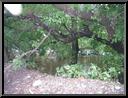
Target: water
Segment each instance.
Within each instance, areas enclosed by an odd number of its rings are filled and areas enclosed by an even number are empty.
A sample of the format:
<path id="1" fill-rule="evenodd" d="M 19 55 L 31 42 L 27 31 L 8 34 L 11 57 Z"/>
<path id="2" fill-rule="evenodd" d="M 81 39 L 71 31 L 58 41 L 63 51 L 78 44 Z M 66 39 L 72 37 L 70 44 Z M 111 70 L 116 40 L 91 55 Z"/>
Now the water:
<path id="1" fill-rule="evenodd" d="M 56 72 L 56 68 L 59 67 L 64 66 L 62 65 L 70 64 L 70 59 L 68 59 L 68 58 L 63 60 L 59 59 L 56 59 L 56 61 L 51 59 L 46 58 L 48 59 L 44 60 L 43 65 L 42 63 L 41 67 L 45 67 L 46 71 L 45 69 L 45 72 L 51 74 L 55 74 Z M 100 56 L 98 55 L 89 55 L 85 56 L 78 56 L 78 64 L 87 65 L 85 67 L 89 68 L 90 64 L 90 63 L 94 63 L 98 65 L 98 63 L 99 65 L 101 61 L 100 60 Z M 40 67 L 39 70 L 41 69 Z"/>

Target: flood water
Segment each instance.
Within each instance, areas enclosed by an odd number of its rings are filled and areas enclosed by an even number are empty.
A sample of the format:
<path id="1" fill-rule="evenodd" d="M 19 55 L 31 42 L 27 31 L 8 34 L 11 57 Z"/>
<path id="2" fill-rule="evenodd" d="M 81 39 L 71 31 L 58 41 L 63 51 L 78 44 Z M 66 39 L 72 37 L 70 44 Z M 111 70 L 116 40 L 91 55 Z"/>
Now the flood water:
<path id="1" fill-rule="evenodd" d="M 53 75 L 56 71 L 57 66 L 58 67 L 62 67 L 61 66 L 70 64 L 70 59 L 59 60 L 55 61 L 48 59 L 44 61 L 44 63 L 43 67 L 48 67 L 45 69 L 48 69 L 46 70 L 50 72 L 48 73 L 53 73 Z M 97 55 L 88 55 L 86 56 L 78 56 L 78 60 L 77 63 L 80 64 L 84 65 L 86 70 L 87 69 L 90 67 L 90 63 L 94 63 L 95 64 L 100 65 L 101 61 L 101 56 Z"/>

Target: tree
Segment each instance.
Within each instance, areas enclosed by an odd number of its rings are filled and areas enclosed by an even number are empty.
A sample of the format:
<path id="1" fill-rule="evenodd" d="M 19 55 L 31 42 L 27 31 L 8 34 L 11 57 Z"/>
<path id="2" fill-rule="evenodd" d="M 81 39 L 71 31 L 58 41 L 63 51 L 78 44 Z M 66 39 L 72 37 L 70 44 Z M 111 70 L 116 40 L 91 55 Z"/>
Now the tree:
<path id="1" fill-rule="evenodd" d="M 33 46 L 34 43 L 37 44 L 45 37 L 43 36 L 48 34 L 46 33 L 50 33 L 49 39 L 48 40 L 50 44 L 55 41 L 59 41 L 56 43 L 62 42 L 65 44 L 72 43 L 72 52 L 74 56 L 73 60 L 72 58 L 72 63 L 77 63 L 77 56 L 79 48 L 78 47 L 79 45 L 78 40 L 82 37 L 92 38 L 92 39 L 108 46 L 115 50 L 118 53 L 124 54 L 123 36 L 124 28 L 123 26 L 124 22 L 123 17 L 124 13 L 124 9 L 122 4 L 84 4 L 86 5 L 80 4 L 75 5 L 71 4 L 72 5 L 64 4 L 42 5 L 35 5 L 31 4 L 33 5 L 23 5 L 24 9 L 26 10 L 23 14 L 23 15 L 13 18 L 11 17 L 5 18 L 5 29 L 6 27 L 5 34 L 5 40 L 9 42 L 10 47 L 17 48 L 23 51 L 27 51 L 37 47 L 37 45 Z M 44 46 L 40 46 L 43 50 L 45 48 L 43 47 L 48 45 L 47 41 Z M 10 36 L 8 32 L 11 28 L 10 34 Z M 12 39 L 15 37 L 16 35 L 16 39 Z M 11 40 L 11 42 L 8 41 Z M 24 43 L 27 42 L 29 43 Z M 6 44 L 8 47 L 7 43 Z"/>

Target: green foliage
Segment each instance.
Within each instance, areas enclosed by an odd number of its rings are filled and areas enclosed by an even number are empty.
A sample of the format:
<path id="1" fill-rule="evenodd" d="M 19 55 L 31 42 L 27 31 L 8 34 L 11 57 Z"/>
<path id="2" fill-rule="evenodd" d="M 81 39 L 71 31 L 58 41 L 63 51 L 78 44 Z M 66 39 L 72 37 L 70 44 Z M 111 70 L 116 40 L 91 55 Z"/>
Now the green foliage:
<path id="1" fill-rule="evenodd" d="M 107 54 L 102 57 L 102 65 L 108 65 L 105 67 L 109 67 L 110 68 L 111 67 L 115 67 L 116 69 L 116 71 L 120 72 L 121 71 L 121 67 L 123 64 L 124 60 L 123 56 L 116 53 L 114 53 L 108 52 Z M 103 68 L 106 70 L 107 68 Z"/>
<path id="2" fill-rule="evenodd" d="M 65 65 L 59 68 L 58 66 L 57 70 L 57 75 L 61 76 L 70 77 L 82 77 L 80 76 L 96 79 L 106 80 L 110 80 L 117 77 L 122 68 L 121 67 L 123 64 L 123 59 L 124 59 L 123 55 L 116 53 L 113 49 L 106 45 L 99 42 L 94 39 L 94 35 L 90 38 L 84 37 L 78 39 L 79 43 L 79 48 L 92 48 L 98 51 L 100 54 L 102 58 L 100 65 L 100 66 L 95 64 L 91 64 L 91 65 L 88 71 L 84 71 L 84 66 L 80 64 L 70 65 Z M 78 11 L 78 13 L 81 12 L 90 12 L 94 13 L 94 16 L 90 18 L 92 19 L 90 20 L 84 20 L 79 17 L 74 17 L 76 21 L 75 22 L 77 27 L 77 31 L 80 31 L 85 28 L 84 25 L 89 25 L 89 29 L 101 38 L 104 39 L 108 40 L 108 34 L 105 27 L 100 23 L 101 17 L 102 16 L 107 16 L 107 18 L 111 21 L 112 19 L 112 23 L 108 24 L 115 29 L 115 33 L 112 42 L 123 42 L 124 34 L 124 17 L 123 19 L 124 13 L 124 8 L 122 4 L 73 4 L 69 4 L 70 7 Z M 4 45 L 10 50 L 16 49 L 17 50 L 21 52 L 25 52 L 36 47 L 37 47 L 40 42 L 48 32 L 47 33 L 44 29 L 35 27 L 34 22 L 34 21 L 23 20 L 16 17 L 4 17 Z M 67 14 L 66 15 L 64 11 L 58 10 L 55 6 L 48 4 L 23 4 L 24 12 L 23 10 L 23 15 L 34 13 L 36 15 L 41 17 L 41 22 L 56 30 L 60 33 L 66 35 L 70 33 L 65 28 L 63 24 L 64 24 L 69 28 L 67 29 L 72 29 L 72 21 L 71 16 Z M 71 44 L 64 43 L 60 42 L 53 37 L 54 36 L 49 36 L 47 40 L 40 47 L 39 52 L 45 59 L 45 53 L 48 48 L 52 49 L 56 52 L 58 57 L 62 59 L 62 60 L 67 59 L 69 60 L 71 55 Z M 17 69 L 24 66 L 28 66 L 30 68 L 36 68 L 36 70 L 38 66 L 32 60 L 27 63 L 25 62 L 27 61 L 17 58 L 13 60 L 14 69 Z M 48 65 L 52 63 L 48 61 Z"/>
<path id="3" fill-rule="evenodd" d="M 79 44 L 79 48 L 84 48 L 88 47 L 92 48 L 91 41 L 92 43 L 92 39 L 89 39 L 85 37 L 78 39 Z"/>
<path id="4" fill-rule="evenodd" d="M 84 76 L 83 71 L 82 73 L 83 67 L 83 66 L 79 64 L 75 64 L 73 65 L 64 65 L 61 67 L 57 67 L 56 71 L 57 69 L 57 71 L 56 75 L 60 76 L 73 78 L 78 77 Z"/>
<path id="5" fill-rule="evenodd" d="M 88 71 L 87 74 L 88 77 L 94 79 L 108 80 L 118 79 L 117 78 L 118 74 L 119 74 L 115 67 L 109 67 L 107 72 L 107 70 L 104 71 L 99 67 L 95 64 L 91 64 L 91 66 Z"/>
<path id="6" fill-rule="evenodd" d="M 101 72 L 101 69 L 97 66 L 96 66 L 93 64 L 92 64 L 87 73 L 89 78 L 90 78 L 94 79 L 98 77 Z"/>
<path id="7" fill-rule="evenodd" d="M 27 63 L 27 68 L 32 69 L 37 69 L 39 67 L 34 63 L 36 62 L 32 61 Z"/>
<path id="8" fill-rule="evenodd" d="M 61 42 L 57 42 L 56 40 L 52 39 L 46 47 L 48 47 L 45 49 L 47 50 L 47 48 L 50 48 L 54 50 L 57 54 L 57 56 L 61 59 L 70 59 L 70 56 L 68 55 L 71 55 L 71 50 L 72 52 L 70 44 L 65 44 Z M 57 43 L 52 43 L 55 41 Z"/>
<path id="9" fill-rule="evenodd" d="M 119 74 L 115 67 L 109 67 L 108 70 L 101 70 L 103 69 L 99 67 L 95 64 L 91 63 L 91 64 L 88 70 L 87 69 L 86 71 L 84 66 L 80 64 L 68 65 L 64 65 L 61 67 L 57 67 L 56 71 L 57 69 L 57 71 L 56 75 L 59 76 L 74 78 L 78 77 L 82 77 L 94 79 L 106 80 L 108 81 L 112 80 L 111 81 L 116 79 L 118 78 L 118 74 Z"/>
<path id="10" fill-rule="evenodd" d="M 89 69 L 86 74 L 87 74 L 87 77 L 93 79 L 107 80 L 110 80 L 111 78 L 111 74 L 110 76 L 109 72 L 105 71 L 101 71 L 103 70 L 95 64 L 91 64 L 90 68 Z"/>
<path id="11" fill-rule="evenodd" d="M 108 71 L 108 72 L 111 76 L 111 77 L 116 79 L 117 77 L 118 79 L 118 73 L 119 75 L 118 69 L 117 71 L 115 67 L 110 67 Z"/>
<path id="12" fill-rule="evenodd" d="M 23 67 L 26 67 L 26 61 L 24 59 L 16 58 L 14 59 L 13 59 L 12 63 L 14 71 L 15 70 L 17 70 Z"/>
<path id="13" fill-rule="evenodd" d="M 102 80 L 110 80 L 111 78 L 110 74 L 106 71 L 104 72 L 103 72 L 100 74 L 99 74 L 98 78 Z"/>
<path id="14" fill-rule="evenodd" d="M 86 12 L 92 12 L 96 15 L 94 15 L 95 18 L 91 21 L 84 21 L 78 17 L 76 19 L 77 27 L 78 31 L 82 29 L 83 28 L 84 30 L 84 25 L 82 24 L 86 24 L 89 25 L 89 28 L 100 37 L 104 39 L 107 39 L 108 33 L 107 35 L 106 28 L 102 25 L 97 22 L 100 20 L 99 17 L 104 15 L 109 16 L 110 20 L 116 19 L 116 17 L 118 21 L 115 20 L 114 29 L 115 27 L 116 32 L 113 39 L 112 38 L 113 42 L 119 42 L 123 40 L 124 25 L 123 27 L 124 21 L 122 17 L 123 15 L 123 5 L 119 4 L 85 4 L 70 4 L 69 6 L 79 11 Z M 29 50 L 34 47 L 36 47 L 39 42 L 41 38 L 41 35 L 44 34 L 44 30 L 35 28 L 33 24 L 33 21 L 21 20 L 15 17 L 5 17 L 5 21 L 4 19 L 5 25 L 4 24 L 5 32 L 5 45 L 8 46 L 10 47 L 8 48 L 17 48 L 23 51 L 25 51 Z M 45 23 L 51 27 L 55 27 L 58 31 L 64 34 L 68 34 L 67 30 L 64 28 L 63 24 L 67 25 L 68 28 L 72 28 L 71 26 L 72 22 L 71 17 L 63 12 L 63 11 L 58 10 L 57 8 L 52 5 L 47 4 L 41 5 L 43 4 L 23 4 L 24 12 L 23 10 L 23 15 L 29 14 L 33 13 L 39 16 L 41 16 L 42 22 Z M 93 38 L 89 39 L 91 38 L 87 39 L 86 38 L 84 39 L 80 39 L 79 44 L 80 47 L 99 47 L 102 45 L 97 44 Z M 49 46 L 48 45 L 48 43 L 46 41 L 45 47 Z M 47 39 L 51 41 L 55 39 L 53 38 L 51 39 Z M 43 46 L 40 48 L 44 48 Z"/>
<path id="15" fill-rule="evenodd" d="M 70 45 L 58 44 L 56 46 L 57 52 L 59 57 L 63 59 L 68 59 L 66 58 L 70 59 L 69 55 L 71 55 L 71 49 Z M 57 47 L 58 47 L 58 48 L 57 49 Z"/>

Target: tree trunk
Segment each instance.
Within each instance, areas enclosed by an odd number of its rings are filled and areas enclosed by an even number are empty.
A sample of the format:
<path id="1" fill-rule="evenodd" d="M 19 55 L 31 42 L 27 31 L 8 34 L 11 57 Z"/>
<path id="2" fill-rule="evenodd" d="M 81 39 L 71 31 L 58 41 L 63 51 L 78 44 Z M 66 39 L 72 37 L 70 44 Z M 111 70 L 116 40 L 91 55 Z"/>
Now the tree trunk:
<path id="1" fill-rule="evenodd" d="M 72 38 L 76 40 L 72 41 L 71 45 L 72 43 L 71 48 L 72 46 L 72 55 L 71 60 L 71 64 L 76 64 L 77 63 L 78 55 L 78 39 L 75 34 L 74 30 L 75 31 L 77 31 L 77 21 L 76 23 L 77 18 L 73 17 L 71 18 L 72 20 L 72 26 L 73 30 L 71 36 L 72 34 Z"/>
<path id="2" fill-rule="evenodd" d="M 78 55 L 78 39 L 75 39 L 72 43 L 72 53 L 71 64 L 76 64 L 77 63 Z"/>

